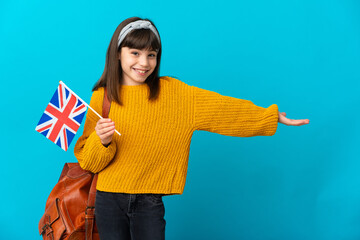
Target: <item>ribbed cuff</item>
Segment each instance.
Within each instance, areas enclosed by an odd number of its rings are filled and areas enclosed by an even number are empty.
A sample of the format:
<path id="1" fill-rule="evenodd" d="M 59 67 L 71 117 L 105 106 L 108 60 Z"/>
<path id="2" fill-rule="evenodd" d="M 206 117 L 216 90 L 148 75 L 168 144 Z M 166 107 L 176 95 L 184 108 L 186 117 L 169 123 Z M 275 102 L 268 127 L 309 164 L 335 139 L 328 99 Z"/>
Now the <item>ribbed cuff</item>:
<path id="1" fill-rule="evenodd" d="M 97 132 L 94 132 L 90 134 L 90 135 L 87 139 L 83 150 L 84 152 L 84 160 L 83 162 L 85 163 L 83 168 L 90 171 L 95 173 L 99 172 L 105 168 L 108 165 L 115 155 L 116 151 L 116 144 L 112 143 L 107 147 L 106 147 L 102 144 L 100 139 L 96 133 Z"/>
<path id="2" fill-rule="evenodd" d="M 275 134 L 277 130 L 279 114 L 278 107 L 275 103 L 267 108 L 266 112 L 267 118 L 266 116 L 266 121 L 268 124 L 268 125 L 264 130 L 264 136 L 271 136 Z"/>

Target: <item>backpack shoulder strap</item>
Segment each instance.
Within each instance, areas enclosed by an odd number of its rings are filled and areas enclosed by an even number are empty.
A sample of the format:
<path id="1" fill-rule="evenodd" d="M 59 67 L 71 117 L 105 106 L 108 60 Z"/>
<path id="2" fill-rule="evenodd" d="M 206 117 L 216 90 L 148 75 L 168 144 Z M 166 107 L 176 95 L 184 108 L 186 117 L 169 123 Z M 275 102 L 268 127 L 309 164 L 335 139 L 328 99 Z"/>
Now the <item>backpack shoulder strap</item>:
<path id="1" fill-rule="evenodd" d="M 107 92 L 107 88 L 105 86 L 104 88 L 104 97 L 103 102 L 102 115 L 104 118 L 108 118 L 109 113 L 111 104 L 108 98 Z"/>

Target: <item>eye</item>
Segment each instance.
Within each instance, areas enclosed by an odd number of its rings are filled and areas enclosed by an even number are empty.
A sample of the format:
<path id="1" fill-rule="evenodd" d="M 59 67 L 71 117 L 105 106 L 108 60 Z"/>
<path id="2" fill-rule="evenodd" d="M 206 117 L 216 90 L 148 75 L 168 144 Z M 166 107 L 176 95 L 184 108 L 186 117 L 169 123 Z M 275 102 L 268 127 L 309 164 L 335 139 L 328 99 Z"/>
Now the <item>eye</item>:
<path id="1" fill-rule="evenodd" d="M 152 58 L 155 58 L 156 56 L 156 54 L 150 53 L 148 56 Z"/>
<path id="2" fill-rule="evenodd" d="M 140 54 L 138 52 L 134 51 L 130 53 L 134 55 L 134 56 L 138 56 Z"/>

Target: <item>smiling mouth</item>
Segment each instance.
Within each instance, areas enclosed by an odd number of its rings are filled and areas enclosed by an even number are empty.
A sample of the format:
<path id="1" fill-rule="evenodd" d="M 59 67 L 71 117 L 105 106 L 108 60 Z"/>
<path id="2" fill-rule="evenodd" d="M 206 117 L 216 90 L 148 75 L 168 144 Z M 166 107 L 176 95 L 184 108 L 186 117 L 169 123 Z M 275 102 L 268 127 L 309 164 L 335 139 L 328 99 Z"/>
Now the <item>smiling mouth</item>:
<path id="1" fill-rule="evenodd" d="M 150 70 L 142 70 L 134 68 L 133 68 L 135 71 L 141 74 L 144 74 L 148 72 Z"/>

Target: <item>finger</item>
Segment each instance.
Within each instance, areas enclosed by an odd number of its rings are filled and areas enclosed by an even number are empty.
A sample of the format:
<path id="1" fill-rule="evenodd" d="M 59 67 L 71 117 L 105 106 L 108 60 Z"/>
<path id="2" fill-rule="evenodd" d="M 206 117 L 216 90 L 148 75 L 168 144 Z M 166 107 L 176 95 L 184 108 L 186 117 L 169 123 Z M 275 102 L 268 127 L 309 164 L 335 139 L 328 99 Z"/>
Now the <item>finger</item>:
<path id="1" fill-rule="evenodd" d="M 286 116 L 286 113 L 284 112 L 279 113 L 284 116 Z"/>
<path id="2" fill-rule="evenodd" d="M 112 124 L 116 124 L 112 121 L 110 120 L 112 119 L 101 119 L 97 122 L 96 126 L 102 127 L 100 126 L 110 126 Z"/>
<path id="3" fill-rule="evenodd" d="M 108 126 L 110 127 L 100 128 L 102 129 L 97 129 L 96 131 L 99 136 L 107 133 L 110 131 L 115 130 L 115 126 Z"/>
<path id="4" fill-rule="evenodd" d="M 109 118 L 102 118 L 98 120 L 97 124 L 108 123 L 113 121 Z"/>
<path id="5" fill-rule="evenodd" d="M 310 120 L 308 119 L 303 119 L 302 122 L 303 120 L 303 124 L 301 125 L 309 124 Z"/>
<path id="6" fill-rule="evenodd" d="M 114 134 L 115 130 L 114 128 L 113 130 L 111 130 L 107 132 L 102 135 L 102 138 L 108 138 L 112 136 Z"/>
<path id="7" fill-rule="evenodd" d="M 304 125 L 309 123 L 309 120 L 307 119 L 296 120 L 292 119 L 287 119 L 284 121 L 284 125 L 285 124 L 289 126 L 299 126 Z"/>
<path id="8" fill-rule="evenodd" d="M 106 128 L 108 128 L 115 127 L 115 123 L 113 122 L 108 122 L 106 123 L 99 123 L 95 126 L 95 130 L 97 131 L 101 131 Z"/>
<path id="9" fill-rule="evenodd" d="M 113 122 L 107 122 L 105 123 L 98 123 L 96 127 L 99 129 L 106 128 L 106 127 L 115 126 L 115 123 Z"/>

